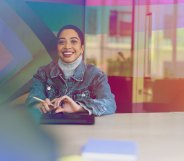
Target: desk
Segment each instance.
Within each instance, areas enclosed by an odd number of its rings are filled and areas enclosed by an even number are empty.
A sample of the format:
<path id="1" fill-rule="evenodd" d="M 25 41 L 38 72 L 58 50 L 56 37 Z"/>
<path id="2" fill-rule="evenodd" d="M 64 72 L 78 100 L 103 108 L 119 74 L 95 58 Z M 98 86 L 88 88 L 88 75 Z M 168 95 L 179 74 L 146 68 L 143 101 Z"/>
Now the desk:
<path id="1" fill-rule="evenodd" d="M 138 156 L 138 161 L 184 161 L 184 112 L 179 112 L 173 113 L 141 113 L 119 114 L 110 115 L 106 116 L 96 117 L 96 121 L 95 125 L 42 125 L 42 127 L 52 135 L 56 140 L 58 142 L 59 148 L 63 156 L 78 154 L 80 154 L 80 150 L 86 143 L 89 138 L 113 139 L 132 140 L 137 142 L 139 155 Z"/>

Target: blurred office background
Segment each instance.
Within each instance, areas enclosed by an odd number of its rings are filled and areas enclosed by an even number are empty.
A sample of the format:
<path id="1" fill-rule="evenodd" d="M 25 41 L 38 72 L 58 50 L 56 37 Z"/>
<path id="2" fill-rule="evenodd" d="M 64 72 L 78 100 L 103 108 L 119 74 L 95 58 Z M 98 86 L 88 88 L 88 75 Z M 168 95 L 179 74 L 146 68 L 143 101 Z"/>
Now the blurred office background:
<path id="1" fill-rule="evenodd" d="M 85 62 L 94 64 L 103 70 L 112 79 L 119 79 L 118 83 L 112 85 L 113 91 L 118 92 L 117 103 L 121 105 L 123 99 L 123 104 L 118 107 L 118 112 L 149 112 L 172 111 L 184 111 L 184 39 L 184 9 L 184 0 L 79 0 L 1 0 L 0 3 L 0 104 L 6 101 L 12 101 L 16 104 L 23 102 L 25 100 L 32 76 L 40 66 L 48 63 L 57 56 L 55 45 L 56 45 L 56 34 L 61 26 L 68 24 L 72 24 L 77 26 L 83 30 L 85 34 L 85 54 L 84 58 Z"/>

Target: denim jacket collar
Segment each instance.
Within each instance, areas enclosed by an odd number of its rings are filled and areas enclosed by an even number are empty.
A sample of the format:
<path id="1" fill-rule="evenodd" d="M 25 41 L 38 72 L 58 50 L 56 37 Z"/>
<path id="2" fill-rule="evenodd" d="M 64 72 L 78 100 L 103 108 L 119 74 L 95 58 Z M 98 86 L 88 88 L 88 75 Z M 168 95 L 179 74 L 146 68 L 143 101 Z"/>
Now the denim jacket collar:
<path id="1" fill-rule="evenodd" d="M 74 80 L 79 81 L 83 81 L 84 74 L 86 69 L 86 66 L 82 60 L 81 62 L 77 68 L 75 69 L 74 74 L 72 77 Z"/>
<path id="2" fill-rule="evenodd" d="M 79 81 L 83 81 L 84 73 L 86 69 L 86 66 L 83 61 L 82 61 L 76 69 L 75 68 L 74 75 L 72 77 L 74 80 Z M 53 65 L 51 66 L 50 77 L 53 78 L 57 77 L 58 76 L 62 77 L 64 80 L 64 74 L 62 70 L 60 68 L 56 61 L 52 63 Z"/>

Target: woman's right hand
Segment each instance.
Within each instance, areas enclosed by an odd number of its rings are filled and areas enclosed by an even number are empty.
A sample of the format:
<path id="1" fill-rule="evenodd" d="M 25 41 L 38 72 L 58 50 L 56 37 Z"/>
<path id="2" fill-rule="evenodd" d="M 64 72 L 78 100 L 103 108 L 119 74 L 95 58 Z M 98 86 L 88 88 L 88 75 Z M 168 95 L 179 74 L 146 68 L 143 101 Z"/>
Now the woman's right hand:
<path id="1" fill-rule="evenodd" d="M 51 112 L 49 111 L 53 110 L 54 106 L 50 100 L 51 99 L 46 98 L 43 102 L 41 102 L 37 105 L 41 112 L 44 113 Z"/>

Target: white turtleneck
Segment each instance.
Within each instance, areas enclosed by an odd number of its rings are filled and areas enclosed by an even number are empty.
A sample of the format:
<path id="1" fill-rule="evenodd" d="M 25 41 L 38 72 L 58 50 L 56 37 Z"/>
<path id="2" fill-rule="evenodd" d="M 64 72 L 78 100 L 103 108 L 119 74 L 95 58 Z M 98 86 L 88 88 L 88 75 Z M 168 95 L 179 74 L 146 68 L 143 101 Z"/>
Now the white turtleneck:
<path id="1" fill-rule="evenodd" d="M 80 58 L 77 58 L 74 62 L 68 63 L 63 62 L 59 57 L 58 62 L 59 67 L 62 69 L 62 70 L 65 76 L 65 79 L 69 79 L 74 73 L 74 71 L 81 62 L 82 60 L 82 54 L 78 57 Z"/>

